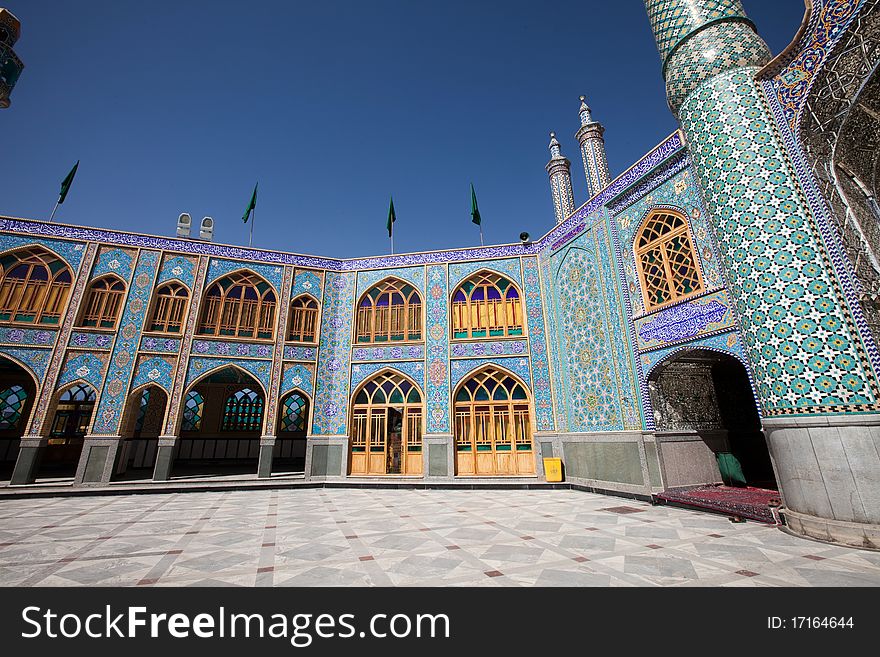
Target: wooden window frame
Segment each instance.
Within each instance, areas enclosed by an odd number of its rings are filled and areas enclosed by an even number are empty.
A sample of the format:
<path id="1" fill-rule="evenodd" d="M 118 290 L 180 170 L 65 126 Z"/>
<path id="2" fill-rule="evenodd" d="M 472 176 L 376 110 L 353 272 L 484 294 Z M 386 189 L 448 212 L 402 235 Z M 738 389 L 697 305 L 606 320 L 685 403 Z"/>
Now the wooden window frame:
<path id="1" fill-rule="evenodd" d="M 105 330 L 116 330 L 124 310 L 127 287 L 125 281 L 115 274 L 106 274 L 91 281 L 88 286 L 80 312 L 80 316 L 77 326 L 83 328 Z M 121 285 L 121 289 L 113 289 L 116 285 Z M 99 289 L 99 285 L 104 285 L 104 289 Z M 103 325 L 112 321 L 112 325 Z"/>
<path id="2" fill-rule="evenodd" d="M 273 286 L 258 274 L 244 270 L 240 270 L 224 276 L 213 282 L 206 288 L 197 335 L 256 341 L 273 341 L 276 333 L 278 296 Z M 252 289 L 257 300 L 245 300 L 248 289 Z M 230 297 L 230 292 L 240 287 L 242 292 L 239 297 Z M 209 293 L 216 287 L 219 291 L 219 295 L 213 298 Z M 259 285 L 265 285 L 265 289 L 260 293 Z M 252 334 L 242 334 L 247 330 L 251 330 Z M 247 324 L 253 318 L 253 324 Z"/>
<path id="3" fill-rule="evenodd" d="M 633 241 L 636 267 L 640 285 L 645 312 L 651 312 L 703 293 L 705 289 L 700 262 L 690 230 L 688 218 L 681 212 L 669 209 L 659 208 L 648 213 Z M 696 284 L 693 290 L 681 294 L 677 292 L 677 283 L 681 279 L 673 269 L 672 262 L 667 250 L 667 245 L 674 240 L 681 237 L 685 239 L 687 248 L 686 252 L 689 256 L 696 276 Z M 645 269 L 644 256 L 653 251 L 659 251 L 664 285 L 669 298 L 659 302 L 652 301 L 652 292 L 659 287 L 650 281 Z M 679 220 L 681 224 L 660 233 L 644 242 L 646 232 L 653 228 L 659 217 L 668 217 Z"/>
<path id="4" fill-rule="evenodd" d="M 354 310 L 354 342 L 355 346 L 370 345 L 394 345 L 420 343 L 424 341 L 424 305 L 420 294 L 416 286 L 409 282 L 394 278 L 389 278 L 369 288 L 358 300 Z M 395 294 L 399 294 L 403 303 L 392 303 Z M 387 296 L 388 305 L 380 305 L 378 301 Z M 402 339 L 393 339 L 397 334 L 402 335 Z M 369 306 L 362 305 L 369 299 Z M 408 293 L 405 288 L 411 288 Z"/>
<path id="5" fill-rule="evenodd" d="M 169 335 L 180 335 L 186 322 L 191 296 L 189 288 L 181 282 L 174 280 L 161 284 L 155 291 L 149 320 L 145 332 L 158 333 Z M 174 311 L 179 307 L 179 325 L 176 331 L 168 328 L 174 317 Z M 162 291 L 168 288 L 175 288 L 170 295 Z M 155 327 L 161 325 L 160 329 Z"/>
<path id="6" fill-rule="evenodd" d="M 6 323 L 47 326 L 60 326 L 66 309 L 73 283 L 73 274 L 69 266 L 59 257 L 47 250 L 37 247 L 30 247 L 9 252 L 1 259 L 12 260 L 2 267 L 0 274 L 0 314 L 8 315 L 8 319 L 0 320 Z M 28 268 L 24 278 L 13 278 L 9 275 L 21 266 L 25 264 Z M 47 277 L 45 281 L 33 278 L 35 267 L 45 268 Z M 20 319 L 21 315 L 32 315 L 31 319 Z M 66 275 L 68 280 L 59 282 Z M 53 265 L 57 269 L 53 275 Z"/>
<path id="7" fill-rule="evenodd" d="M 526 336 L 526 326 L 522 291 L 519 286 L 507 277 L 492 271 L 483 270 L 468 277 L 455 288 L 450 299 L 451 341 L 494 340 L 514 337 L 521 338 Z M 490 289 L 494 289 L 500 297 L 497 301 L 488 299 Z M 476 291 L 482 291 L 482 299 L 473 299 Z M 464 295 L 465 301 L 455 301 L 459 293 Z M 503 291 L 500 285 L 501 281 L 507 284 Z M 509 297 L 511 289 L 516 293 L 515 297 Z M 483 331 L 486 335 L 474 335 Z M 467 285 L 472 285 L 471 290 L 467 289 Z M 467 335 L 457 335 L 463 332 Z"/>
<path id="8" fill-rule="evenodd" d="M 321 305 L 315 297 L 310 294 L 301 294 L 290 301 L 290 315 L 288 323 L 288 329 L 286 341 L 301 344 L 316 345 L 318 342 L 320 327 L 320 321 Z M 311 315 L 312 329 L 312 339 L 306 339 L 307 332 L 305 329 L 307 325 L 306 320 L 298 321 L 297 311 L 307 319 Z M 302 301 L 314 303 L 314 308 L 310 308 L 306 306 L 296 307 L 295 303 Z"/>

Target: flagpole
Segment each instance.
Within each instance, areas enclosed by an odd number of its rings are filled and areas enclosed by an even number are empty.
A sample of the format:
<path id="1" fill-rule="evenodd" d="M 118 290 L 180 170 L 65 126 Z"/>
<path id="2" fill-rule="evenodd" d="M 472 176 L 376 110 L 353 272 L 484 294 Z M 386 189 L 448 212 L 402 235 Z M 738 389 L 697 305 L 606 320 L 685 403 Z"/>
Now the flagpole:
<path id="1" fill-rule="evenodd" d="M 49 221 L 51 223 L 53 220 L 58 207 L 59 203 L 57 200 L 53 208 Z"/>
<path id="2" fill-rule="evenodd" d="M 392 231 L 390 236 L 391 250 L 391 255 L 394 255 L 394 251 L 393 232 L 393 228 L 392 226 Z"/>
<path id="3" fill-rule="evenodd" d="M 252 246 L 253 233 L 253 229 L 255 221 L 255 208 L 256 207 L 252 208 L 251 221 L 249 239 L 249 248 L 253 247 Z"/>
<path id="4" fill-rule="evenodd" d="M 484 246 L 483 235 L 482 227 L 481 222 L 479 226 L 480 230 L 480 235 L 481 247 Z"/>

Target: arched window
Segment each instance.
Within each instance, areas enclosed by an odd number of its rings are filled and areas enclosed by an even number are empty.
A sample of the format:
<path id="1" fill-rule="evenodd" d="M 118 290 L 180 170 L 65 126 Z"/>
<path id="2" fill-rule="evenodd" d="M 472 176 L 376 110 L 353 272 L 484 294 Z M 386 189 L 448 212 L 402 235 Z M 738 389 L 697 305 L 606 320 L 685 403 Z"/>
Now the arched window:
<path id="1" fill-rule="evenodd" d="M 221 429 L 223 431 L 241 432 L 246 431 L 258 431 L 262 428 L 263 405 L 263 399 L 261 395 L 247 387 L 229 395 L 226 401 Z"/>
<path id="2" fill-rule="evenodd" d="M 27 393 L 22 386 L 16 385 L 0 390 L 0 431 L 12 430 L 16 428 L 21 418 L 27 398 Z"/>
<path id="3" fill-rule="evenodd" d="M 193 390 L 187 394 L 184 404 L 181 431 L 199 431 L 201 427 L 202 416 L 204 407 L 204 400 L 201 394 L 197 391 Z"/>
<path id="4" fill-rule="evenodd" d="M 316 335 L 318 314 L 318 305 L 315 299 L 307 295 L 302 295 L 291 301 L 291 308 L 290 327 L 287 338 L 290 341 L 309 343 L 314 343 Z"/>
<path id="5" fill-rule="evenodd" d="M 696 255 L 689 235 L 687 222 L 683 216 L 678 213 L 667 210 L 662 210 L 651 213 L 636 238 L 636 257 L 644 302 L 646 311 L 704 290 Z"/>
<path id="6" fill-rule="evenodd" d="M 365 383 L 355 395 L 352 414 L 350 474 L 362 474 L 422 474 L 422 397 L 417 387 L 402 375 L 392 372 L 385 372 L 377 375 Z"/>
<path id="7" fill-rule="evenodd" d="M 274 291 L 269 283 L 256 274 L 242 271 L 231 274 L 212 284 L 206 295 L 199 334 L 208 335 L 270 339 L 274 334 L 276 299 Z"/>
<path id="8" fill-rule="evenodd" d="M 0 266 L 2 270 L 0 282 L 0 321 L 9 321 L 36 324 L 58 325 L 72 284 L 71 272 L 63 261 L 46 250 L 35 247 L 16 251 L 0 258 Z"/>
<path id="9" fill-rule="evenodd" d="M 79 325 L 83 327 L 115 328 L 122 310 L 122 302 L 125 292 L 125 286 L 122 280 L 115 276 L 109 275 L 92 282 L 89 287 Z"/>
<path id="10" fill-rule="evenodd" d="M 308 402 L 303 396 L 296 392 L 293 392 L 286 397 L 282 405 L 282 414 L 280 431 L 286 433 L 290 432 L 297 433 L 305 433 L 308 419 Z"/>
<path id="11" fill-rule="evenodd" d="M 454 424 L 457 474 L 462 475 L 509 475 L 534 473 L 531 423 L 528 396 L 522 385 L 503 371 L 487 368 L 469 378 L 458 387 L 454 403 Z"/>
<path id="12" fill-rule="evenodd" d="M 152 317 L 148 326 L 150 331 L 169 333 L 180 333 L 184 319 L 189 294 L 187 288 L 180 283 L 172 282 L 163 285 L 157 289 Z"/>
<path id="13" fill-rule="evenodd" d="M 460 285 L 453 296 L 452 305 L 452 324 L 453 338 L 458 339 L 485 338 L 523 335 L 523 318 L 519 291 L 509 280 L 495 273 L 483 272 L 473 276 Z"/>
<path id="14" fill-rule="evenodd" d="M 54 445 L 67 444 L 70 440 L 83 438 L 88 429 L 96 399 L 96 394 L 93 388 L 85 384 L 77 384 L 66 390 L 60 396 L 50 434 L 49 444 Z"/>
<path id="15" fill-rule="evenodd" d="M 356 343 L 377 343 L 397 341 L 414 341 L 422 339 L 422 330 L 421 299 L 417 291 L 409 284 L 399 280 L 390 279 L 375 286 L 364 294 L 357 309 Z"/>

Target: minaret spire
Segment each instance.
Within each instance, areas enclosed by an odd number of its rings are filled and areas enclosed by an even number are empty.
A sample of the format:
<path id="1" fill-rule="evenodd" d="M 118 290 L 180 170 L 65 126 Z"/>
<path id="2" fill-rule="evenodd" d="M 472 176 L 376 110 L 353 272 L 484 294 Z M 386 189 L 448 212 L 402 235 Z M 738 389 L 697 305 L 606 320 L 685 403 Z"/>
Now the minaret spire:
<path id="1" fill-rule="evenodd" d="M 592 198 L 610 183 L 610 177 L 604 143 L 604 127 L 599 123 L 593 120 L 590 109 L 582 94 L 579 112 L 581 127 L 576 134 L 580 147 L 588 188 L 588 197 Z"/>
<path id="2" fill-rule="evenodd" d="M 546 167 L 549 176 L 556 220 L 557 225 L 562 222 L 575 211 L 575 207 L 572 188 L 570 170 L 570 161 L 561 154 L 561 148 L 554 132 L 550 132 L 550 139 L 549 147 L 551 158 Z"/>

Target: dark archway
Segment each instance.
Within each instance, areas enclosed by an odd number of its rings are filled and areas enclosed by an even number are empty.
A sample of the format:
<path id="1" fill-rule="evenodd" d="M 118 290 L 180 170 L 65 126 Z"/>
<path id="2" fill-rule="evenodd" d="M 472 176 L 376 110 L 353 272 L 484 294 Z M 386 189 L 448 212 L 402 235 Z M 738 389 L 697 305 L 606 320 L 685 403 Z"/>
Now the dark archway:
<path id="1" fill-rule="evenodd" d="M 703 349 L 685 350 L 657 366 L 651 373 L 648 380 L 666 487 L 710 483 L 712 475 L 728 484 L 777 490 L 777 486 L 757 407 L 746 369 L 740 361 L 730 355 Z"/>
<path id="2" fill-rule="evenodd" d="M 10 480 L 19 451 L 20 439 L 26 431 L 36 392 L 36 384 L 31 374 L 18 364 L 12 360 L 0 355 L 0 480 Z"/>
<path id="3" fill-rule="evenodd" d="M 114 478 L 131 478 L 146 479 L 150 477 L 155 466 L 159 437 L 162 433 L 168 402 L 168 396 L 164 389 L 157 385 L 147 385 L 136 390 L 129 395 L 123 417 L 120 433 L 123 441 L 118 454 L 116 467 L 114 471 Z"/>
<path id="4" fill-rule="evenodd" d="M 97 396 L 95 389 L 83 381 L 77 381 L 56 392 L 54 398 L 52 407 L 46 416 L 52 419 L 48 425 L 47 444 L 41 451 L 40 461 L 36 471 L 36 478 L 73 478 L 76 472 L 83 446 L 85 436 L 91 427 Z"/>
<path id="5" fill-rule="evenodd" d="M 177 477 L 225 474 L 256 474 L 266 401 L 264 389 L 256 379 L 238 367 L 228 366 L 213 372 L 190 386 L 182 400 L 181 425 L 175 451 L 172 475 Z"/>
<path id="6" fill-rule="evenodd" d="M 297 389 L 290 392 L 281 399 L 279 406 L 276 440 L 273 452 L 272 467 L 272 472 L 304 472 L 305 468 L 306 441 L 310 418 L 311 405 L 308 397 Z"/>

